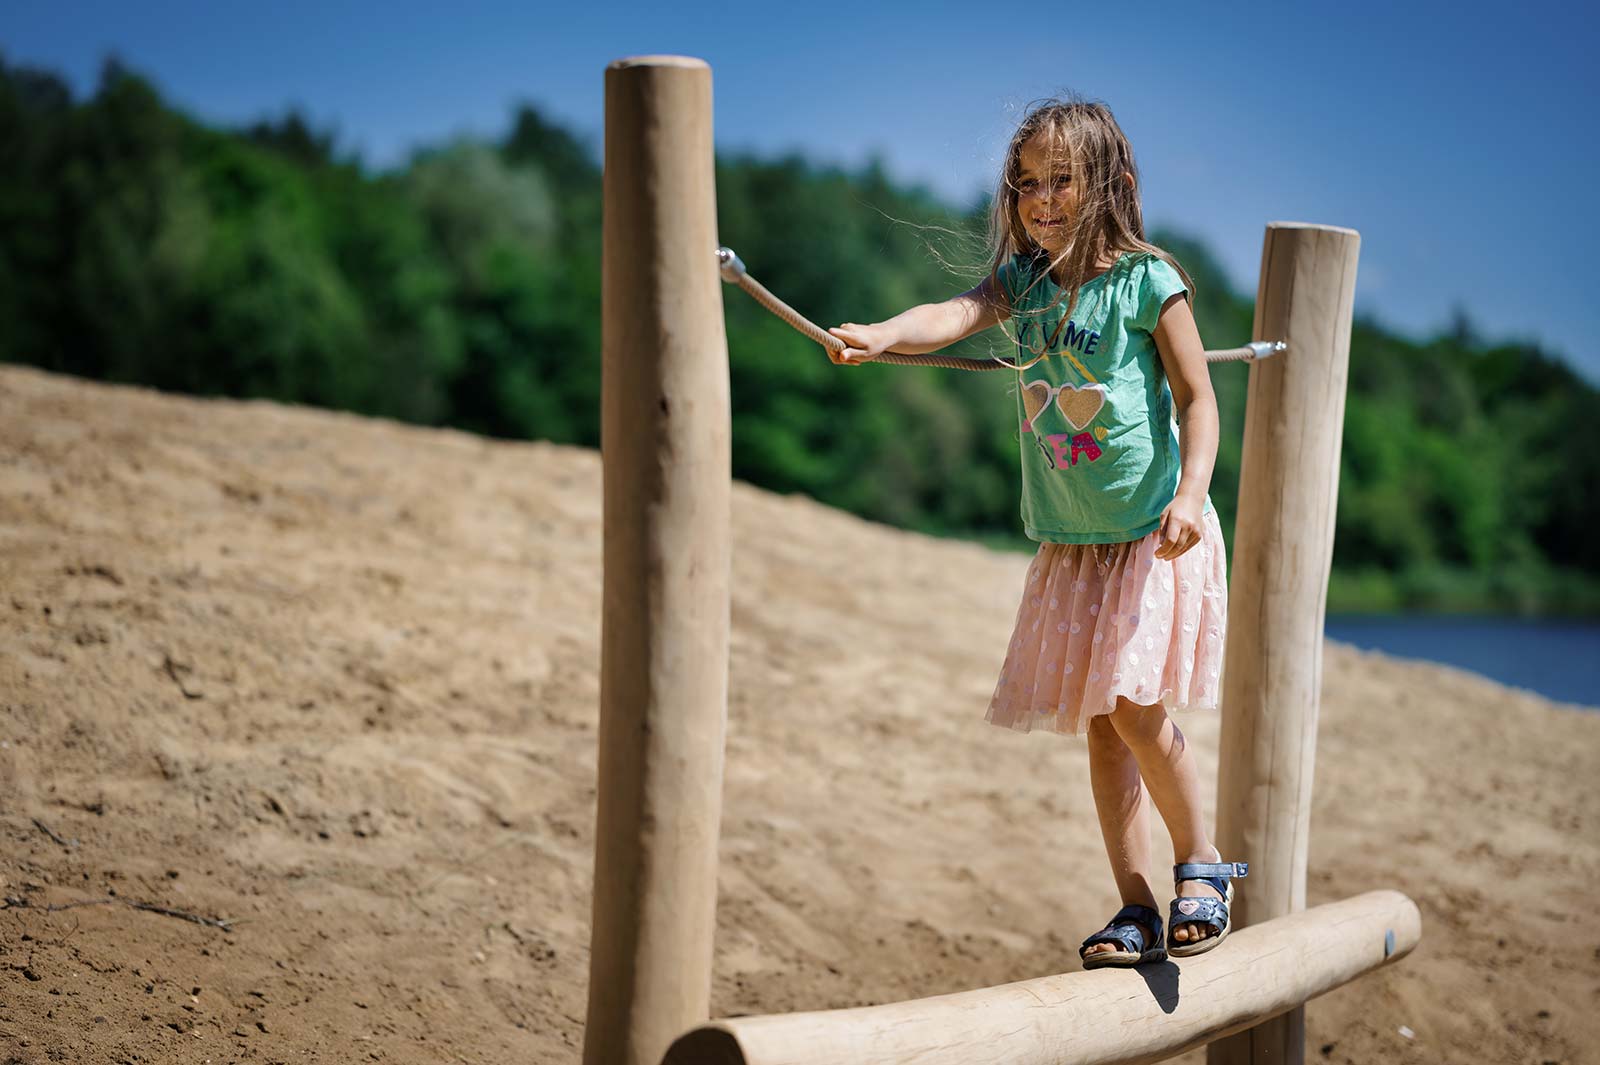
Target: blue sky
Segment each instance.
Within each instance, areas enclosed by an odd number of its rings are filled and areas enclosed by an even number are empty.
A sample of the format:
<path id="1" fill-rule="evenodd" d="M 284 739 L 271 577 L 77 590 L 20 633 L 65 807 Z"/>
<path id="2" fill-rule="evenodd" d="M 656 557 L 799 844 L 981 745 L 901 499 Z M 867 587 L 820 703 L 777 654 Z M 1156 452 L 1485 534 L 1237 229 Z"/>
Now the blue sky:
<path id="1" fill-rule="evenodd" d="M 1356 227 L 1363 236 L 1357 308 L 1418 337 L 1442 329 L 1459 306 L 1488 337 L 1538 340 L 1600 383 L 1600 304 L 1588 275 L 1600 224 L 1593 186 L 1600 154 L 1596 23 L 1577 5 L 1384 4 L 1360 0 L 1333 5 L 859 3 L 703 4 L 371 3 L 96 3 L 55 0 L 0 9 L 0 51 L 8 61 L 56 68 L 87 93 L 110 52 L 153 79 L 172 103 L 206 120 L 237 123 L 298 106 L 378 167 L 402 161 L 410 149 L 460 133 L 501 134 L 516 101 L 526 100 L 600 144 L 603 66 L 625 54 L 674 53 L 702 56 L 714 66 L 718 146 L 855 165 L 876 154 L 895 176 L 965 203 L 991 183 L 1008 132 L 1027 101 L 1068 89 L 1107 101 L 1129 134 L 1142 168 L 1147 221 L 1192 232 L 1212 246 L 1240 290 L 1254 292 L 1264 224 L 1277 219 Z M 1217 347 L 1243 338 L 1206 338 Z"/>

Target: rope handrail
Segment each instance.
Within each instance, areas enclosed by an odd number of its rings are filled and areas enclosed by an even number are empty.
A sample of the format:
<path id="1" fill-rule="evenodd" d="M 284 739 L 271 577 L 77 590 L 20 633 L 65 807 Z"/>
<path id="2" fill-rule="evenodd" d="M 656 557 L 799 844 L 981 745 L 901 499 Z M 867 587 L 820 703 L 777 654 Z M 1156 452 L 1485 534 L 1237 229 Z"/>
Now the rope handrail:
<path id="1" fill-rule="evenodd" d="M 743 262 L 733 250 L 727 247 L 719 247 L 716 252 L 720 274 L 725 282 L 737 285 L 778 318 L 832 353 L 843 351 L 844 343 L 812 322 L 774 294 L 749 274 Z M 975 371 L 1008 369 L 1015 371 L 1026 368 L 1002 358 L 977 359 L 933 354 L 909 354 L 889 351 L 867 362 L 938 367 Z M 1281 341 L 1254 341 L 1240 347 L 1205 351 L 1207 362 L 1253 361 L 1286 351 L 1287 343 Z"/>

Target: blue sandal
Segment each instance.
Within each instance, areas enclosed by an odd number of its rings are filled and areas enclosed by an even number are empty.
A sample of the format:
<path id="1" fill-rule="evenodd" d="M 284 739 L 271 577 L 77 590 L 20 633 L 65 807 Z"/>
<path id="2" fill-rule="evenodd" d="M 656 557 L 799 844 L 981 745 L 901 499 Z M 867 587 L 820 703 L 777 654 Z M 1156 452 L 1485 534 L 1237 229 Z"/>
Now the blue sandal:
<path id="1" fill-rule="evenodd" d="M 1214 888 L 1223 898 L 1174 898 L 1170 910 L 1170 924 L 1174 927 L 1180 924 L 1203 925 L 1213 930 L 1212 935 L 1185 943 L 1174 941 L 1170 946 L 1170 954 L 1175 957 L 1188 957 L 1206 952 L 1217 946 L 1232 928 L 1229 907 L 1235 895 L 1231 879 L 1248 875 L 1248 862 L 1219 862 L 1215 863 L 1180 863 L 1173 867 L 1175 887 L 1180 881 L 1193 880 L 1205 882 Z"/>
<path id="2" fill-rule="evenodd" d="M 1126 905 L 1116 914 L 1104 929 L 1087 938 L 1080 947 L 1080 954 L 1085 970 L 1106 967 L 1129 967 L 1149 962 L 1159 962 L 1166 959 L 1166 952 L 1162 946 L 1162 921 L 1158 911 L 1151 907 L 1140 905 Z M 1089 947 L 1101 943 L 1108 943 L 1121 948 L 1117 951 L 1085 953 Z M 1150 927 L 1153 945 L 1146 945 L 1146 934 L 1141 925 Z"/>

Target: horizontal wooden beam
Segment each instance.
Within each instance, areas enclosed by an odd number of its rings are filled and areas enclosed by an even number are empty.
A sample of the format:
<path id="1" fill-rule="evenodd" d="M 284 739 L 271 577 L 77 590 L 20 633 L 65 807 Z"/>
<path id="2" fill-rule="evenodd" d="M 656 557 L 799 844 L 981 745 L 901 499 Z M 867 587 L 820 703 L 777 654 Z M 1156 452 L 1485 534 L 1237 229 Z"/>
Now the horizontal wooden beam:
<path id="1" fill-rule="evenodd" d="M 1130 970 L 1106 969 L 1065 974 L 912 1001 L 852 1009 L 724 1019 L 689 1031 L 671 1044 L 664 1065 L 969 1065 L 990 1062 L 1011 1065 L 1127 1065 L 1158 1061 L 1259 1023 L 1408 954 L 1420 939 L 1420 914 L 1414 902 L 1397 891 L 1374 891 L 1240 929 L 1208 954 Z"/>

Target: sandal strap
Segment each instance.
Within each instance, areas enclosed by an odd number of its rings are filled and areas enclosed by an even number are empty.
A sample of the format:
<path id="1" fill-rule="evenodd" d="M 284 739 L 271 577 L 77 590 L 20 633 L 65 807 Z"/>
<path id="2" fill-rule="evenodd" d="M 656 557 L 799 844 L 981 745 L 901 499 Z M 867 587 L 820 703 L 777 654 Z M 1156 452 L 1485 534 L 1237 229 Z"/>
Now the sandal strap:
<path id="1" fill-rule="evenodd" d="M 1229 881 L 1223 878 L 1217 877 L 1208 877 L 1200 878 L 1190 877 L 1185 879 L 1206 884 L 1213 888 L 1219 895 L 1225 898 L 1229 890 Z"/>
<path id="2" fill-rule="evenodd" d="M 1185 880 L 1244 877 L 1248 875 L 1248 862 L 1222 862 L 1218 863 L 1177 863 L 1173 868 L 1175 882 Z"/>
<path id="3" fill-rule="evenodd" d="M 1220 899 L 1200 898 L 1173 899 L 1170 909 L 1170 917 L 1172 924 L 1205 924 L 1219 934 L 1228 926 L 1229 914 L 1227 903 Z M 1189 912 L 1185 912 L 1184 907 L 1188 907 Z"/>
<path id="4" fill-rule="evenodd" d="M 1153 907 L 1137 904 L 1131 904 L 1125 906 L 1115 914 L 1111 922 L 1137 921 L 1148 925 L 1155 940 L 1159 941 L 1162 936 L 1163 920 L 1158 910 Z"/>
<path id="5" fill-rule="evenodd" d="M 1089 946 L 1101 943 L 1109 943 L 1119 946 L 1129 954 L 1143 954 L 1162 943 L 1163 922 L 1159 912 L 1152 907 L 1136 904 L 1130 904 L 1122 908 L 1102 930 L 1085 939 L 1080 948 L 1080 953 Z M 1153 939 L 1146 943 L 1145 933 L 1141 925 L 1147 926 Z"/>

